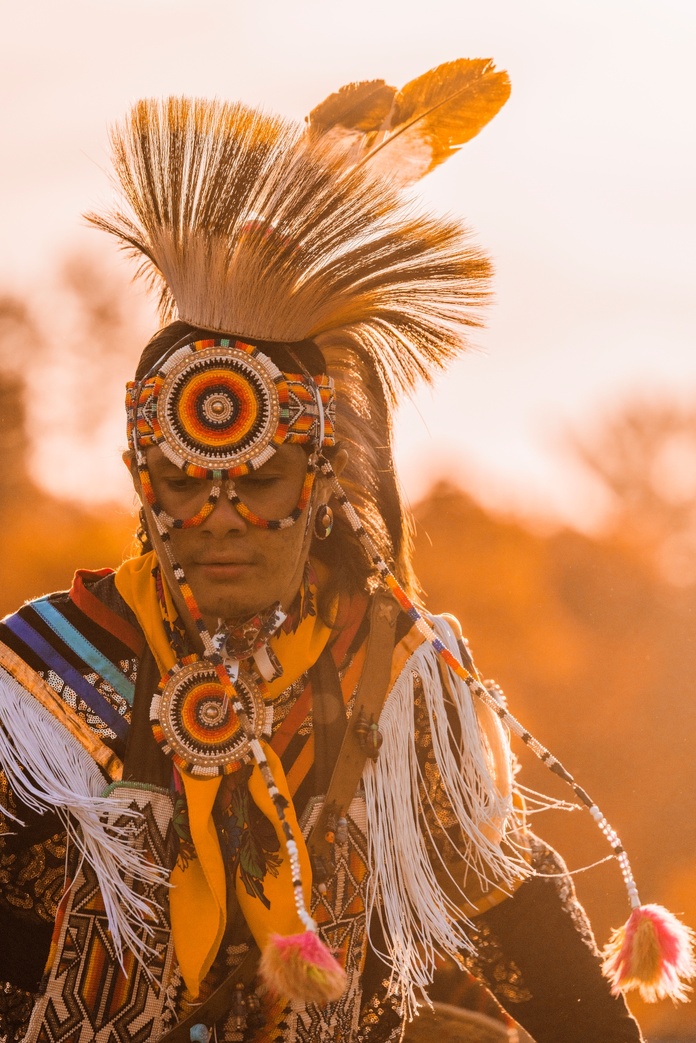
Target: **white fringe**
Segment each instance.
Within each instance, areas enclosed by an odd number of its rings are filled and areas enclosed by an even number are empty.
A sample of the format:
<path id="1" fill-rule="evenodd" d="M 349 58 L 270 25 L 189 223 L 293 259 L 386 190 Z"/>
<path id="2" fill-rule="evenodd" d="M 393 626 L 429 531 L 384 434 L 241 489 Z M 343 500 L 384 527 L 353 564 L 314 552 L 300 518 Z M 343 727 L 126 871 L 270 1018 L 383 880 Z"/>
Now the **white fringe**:
<path id="1" fill-rule="evenodd" d="M 390 992 L 399 997 L 402 1011 L 412 1019 L 420 1003 L 417 993 L 427 1002 L 426 987 L 432 982 L 436 957 L 474 951 L 466 932 L 472 925 L 462 910 L 467 907 L 465 879 L 472 873 L 481 884 L 505 889 L 530 872 L 523 857 L 504 853 L 497 841 L 513 809 L 507 785 L 500 794 L 491 767 L 491 752 L 484 738 L 467 684 L 448 672 L 445 689 L 440 671 L 441 659 L 427 642 L 410 657 L 388 697 L 378 723 L 383 740 L 378 760 L 367 763 L 363 776 L 367 809 L 369 865 L 371 869 L 367 900 L 368 923 L 375 912 L 382 923 L 388 952 L 384 955 L 391 966 Z M 431 857 L 435 842 L 448 841 L 444 832 L 431 840 L 422 795 L 429 792 L 417 759 L 414 716 L 415 676 L 422 683 L 436 761 L 442 785 L 462 833 L 462 849 L 455 849 L 462 861 L 462 874 L 455 882 L 441 854 L 437 872 L 449 876 L 462 897 L 461 904 L 449 899 L 439 884 Z M 456 638 L 445 620 L 431 619 L 439 638 L 459 659 Z M 461 739 L 457 742 L 447 711 L 459 724 Z M 441 820 L 431 803 L 427 810 Z"/>
<path id="2" fill-rule="evenodd" d="M 140 815 L 103 796 L 106 784 L 102 773 L 90 756 L 64 726 L 8 673 L 0 668 L 0 767 L 5 772 L 10 787 L 20 802 L 36 812 L 57 811 L 64 823 L 70 837 L 96 874 L 116 952 L 121 962 L 124 947 L 130 948 L 141 961 L 143 956 L 143 941 L 137 930 L 151 915 L 151 903 L 132 889 L 133 880 L 153 886 L 168 879 L 168 871 L 148 862 L 128 841 Z M 108 820 L 132 818 L 126 826 L 116 827 Z M 3 807 L 4 814 L 21 825 L 21 820 Z"/>

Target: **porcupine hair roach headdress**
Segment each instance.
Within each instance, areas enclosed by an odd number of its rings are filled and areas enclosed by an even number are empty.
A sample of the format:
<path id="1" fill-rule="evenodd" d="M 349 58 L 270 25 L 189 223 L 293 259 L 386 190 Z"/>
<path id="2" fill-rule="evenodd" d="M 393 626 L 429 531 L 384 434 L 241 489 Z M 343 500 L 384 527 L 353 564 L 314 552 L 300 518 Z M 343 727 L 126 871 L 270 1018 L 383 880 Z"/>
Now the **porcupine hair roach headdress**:
<path id="1" fill-rule="evenodd" d="M 306 127 L 240 105 L 179 98 L 139 102 L 113 136 L 115 164 L 123 204 L 109 215 L 88 215 L 95 224 L 119 237 L 140 262 L 140 271 L 158 292 L 163 321 L 177 317 L 198 328 L 248 339 L 295 344 L 301 362 L 303 340 L 319 344 L 336 387 L 336 440 L 349 442 L 351 453 L 344 475 L 346 489 L 374 543 L 405 585 L 410 586 L 409 529 L 394 476 L 391 448 L 391 420 L 394 404 L 422 378 L 428 379 L 466 346 L 466 329 L 479 324 L 475 312 L 486 297 L 490 265 L 458 223 L 417 213 L 399 192 L 402 182 L 420 177 L 481 129 L 508 98 L 508 78 L 485 61 L 459 61 L 435 69 L 398 92 L 380 81 L 347 86 L 314 109 Z"/>

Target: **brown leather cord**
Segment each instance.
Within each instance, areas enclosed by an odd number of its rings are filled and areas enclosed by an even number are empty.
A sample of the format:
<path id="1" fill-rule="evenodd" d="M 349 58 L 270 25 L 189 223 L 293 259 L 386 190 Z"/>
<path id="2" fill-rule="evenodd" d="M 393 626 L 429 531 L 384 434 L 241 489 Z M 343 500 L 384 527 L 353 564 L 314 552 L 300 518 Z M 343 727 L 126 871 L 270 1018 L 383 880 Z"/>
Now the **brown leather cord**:
<path id="1" fill-rule="evenodd" d="M 368 749 L 355 727 L 360 720 L 377 721 L 387 694 L 394 648 L 396 623 L 400 610 L 392 595 L 386 592 L 378 592 L 374 596 L 371 608 L 370 626 L 365 663 L 357 690 L 353 713 L 336 762 L 323 806 L 309 837 L 307 846 L 312 857 L 331 860 L 332 846 L 326 839 L 326 835 L 329 816 L 345 812 L 355 796 L 368 754 Z"/>
<path id="2" fill-rule="evenodd" d="M 157 529 L 152 510 L 144 496 L 141 496 L 142 506 L 147 524 L 148 535 L 162 572 L 163 579 L 166 583 L 193 650 L 201 656 L 205 651 L 202 639 L 197 626 L 187 606 L 180 588 L 175 576 L 163 541 Z"/>
<path id="3" fill-rule="evenodd" d="M 326 647 L 308 673 L 313 692 L 312 713 L 312 723 L 314 738 L 314 762 L 311 781 L 313 794 L 320 794 L 327 792 L 335 766 L 339 759 L 345 737 L 347 722 L 344 700 L 337 668 L 330 648 Z"/>
<path id="4" fill-rule="evenodd" d="M 260 954 L 256 945 L 252 942 L 252 947 L 236 971 L 227 976 L 220 986 L 188 1016 L 159 1038 L 157 1043 L 191 1043 L 190 1031 L 193 1027 L 200 1024 L 210 1026 L 214 1025 L 229 1014 L 235 994 L 240 987 L 245 988 L 250 985 L 256 976 Z"/>
<path id="5" fill-rule="evenodd" d="M 149 716 L 152 697 L 157 690 L 160 680 L 159 669 L 148 645 L 139 660 L 130 728 L 128 732 L 123 767 L 123 781 L 132 781 L 144 783 L 168 790 L 170 786 L 172 770 L 172 763 L 155 740 Z"/>

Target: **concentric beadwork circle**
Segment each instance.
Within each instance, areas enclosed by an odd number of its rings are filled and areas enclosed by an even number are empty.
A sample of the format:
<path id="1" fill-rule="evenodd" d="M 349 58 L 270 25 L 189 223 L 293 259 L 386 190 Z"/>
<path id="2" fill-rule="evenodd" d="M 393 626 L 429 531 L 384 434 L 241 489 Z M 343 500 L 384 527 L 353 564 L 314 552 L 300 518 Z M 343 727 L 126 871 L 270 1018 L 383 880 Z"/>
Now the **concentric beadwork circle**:
<path id="1" fill-rule="evenodd" d="M 275 437 L 279 421 L 279 396 L 275 382 L 259 358 L 239 349 L 214 346 L 181 357 L 166 373 L 157 401 L 157 418 L 163 435 L 170 447 L 185 463 L 211 470 L 227 470 L 244 464 L 258 456 Z"/>
<path id="2" fill-rule="evenodd" d="M 244 708 L 253 733 L 250 737 L 242 728 L 230 700 L 225 698 L 225 692 L 212 665 L 198 661 L 183 666 L 169 678 L 160 696 L 153 701 L 153 731 L 166 752 L 175 755 L 178 761 L 190 774 L 205 776 L 222 774 L 230 764 L 244 760 L 248 753 L 251 738 L 257 738 L 262 733 L 265 716 L 265 706 L 259 689 L 248 674 L 241 672 L 235 684 L 236 695 Z"/>

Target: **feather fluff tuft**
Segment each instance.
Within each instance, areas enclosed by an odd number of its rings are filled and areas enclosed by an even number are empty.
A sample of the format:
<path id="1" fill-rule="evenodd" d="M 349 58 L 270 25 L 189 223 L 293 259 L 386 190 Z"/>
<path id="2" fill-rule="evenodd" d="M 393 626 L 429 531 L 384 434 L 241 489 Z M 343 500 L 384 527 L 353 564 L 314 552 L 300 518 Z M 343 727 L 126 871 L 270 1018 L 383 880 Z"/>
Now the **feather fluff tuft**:
<path id="1" fill-rule="evenodd" d="M 275 934 L 271 936 L 262 954 L 259 969 L 260 978 L 272 996 L 286 998 L 298 1003 L 314 1003 L 322 1005 L 339 999 L 345 991 L 347 983 L 346 973 L 324 944 L 313 931 L 309 930 L 301 934 L 286 936 Z"/>
<path id="2" fill-rule="evenodd" d="M 603 952 L 603 972 L 611 983 L 614 995 L 636 988 L 644 1002 L 654 1002 L 665 998 L 685 1002 L 690 989 L 688 982 L 696 978 L 696 962 L 693 949 L 694 933 L 665 908 L 654 904 L 636 907 L 625 925 L 615 931 Z"/>

